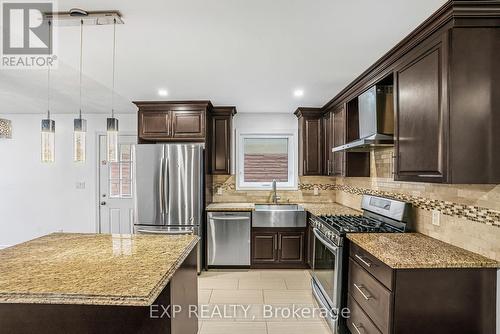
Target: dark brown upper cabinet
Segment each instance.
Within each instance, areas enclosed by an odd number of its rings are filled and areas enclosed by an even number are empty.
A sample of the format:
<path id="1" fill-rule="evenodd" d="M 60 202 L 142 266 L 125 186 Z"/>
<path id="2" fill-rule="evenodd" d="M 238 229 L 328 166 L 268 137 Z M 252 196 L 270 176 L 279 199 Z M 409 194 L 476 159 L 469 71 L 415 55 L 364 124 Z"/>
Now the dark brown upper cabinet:
<path id="1" fill-rule="evenodd" d="M 232 107 L 214 107 L 211 118 L 211 129 L 210 133 L 211 141 L 211 174 L 223 174 L 227 175 L 231 174 L 231 145 L 232 123 L 232 119 L 236 112 L 236 108 L 231 106 Z"/>
<path id="2" fill-rule="evenodd" d="M 341 146 L 345 144 L 345 121 L 346 123 L 345 114 L 345 109 L 343 106 L 332 111 L 333 115 L 333 147 Z M 344 165 L 345 159 L 345 152 L 333 152 L 333 164 L 332 168 L 333 174 L 331 175 L 340 176 L 345 176 L 345 169 Z"/>
<path id="3" fill-rule="evenodd" d="M 171 111 L 172 123 L 172 138 L 183 138 L 203 140 L 205 136 L 206 117 L 205 110 L 201 109 L 175 110 L 175 109 Z"/>
<path id="4" fill-rule="evenodd" d="M 396 114 L 395 179 L 403 181 L 447 182 L 447 139 L 446 131 L 449 119 L 446 88 L 447 66 L 447 39 L 443 36 L 414 50 L 401 59 L 401 63 L 395 72 L 397 97 Z"/>
<path id="5" fill-rule="evenodd" d="M 170 113 L 162 111 L 152 111 L 145 113 L 139 113 L 139 125 L 140 137 L 145 140 L 154 139 L 154 140 L 171 138 L 171 128 Z"/>
<path id="6" fill-rule="evenodd" d="M 330 111 L 325 113 L 322 120 L 323 124 L 324 153 L 323 164 L 323 171 L 324 175 L 333 175 L 333 169 L 332 167 L 334 163 L 334 155 L 332 151 L 334 144 L 334 119 L 333 112 Z"/>
<path id="7" fill-rule="evenodd" d="M 345 134 L 344 139 L 351 138 L 353 133 L 349 129 L 350 105 L 358 96 L 381 81 L 392 75 L 394 83 L 395 142 L 394 155 L 394 180 L 401 181 L 464 184 L 500 184 L 500 137 L 496 133 L 500 127 L 500 68 L 498 61 L 500 54 L 500 7 L 497 1 L 451 1 L 447 2 L 429 18 L 339 93 L 322 108 L 325 112 L 347 106 L 344 124 Z M 369 159 L 353 152 L 346 152 L 334 157 L 334 175 L 360 176 L 369 170 Z M 336 118 L 334 113 L 334 146 L 337 137 Z M 344 159 L 343 164 L 336 164 L 342 155 Z M 355 165 L 358 171 L 350 170 Z"/>
<path id="8" fill-rule="evenodd" d="M 396 118 L 395 179 L 401 181 L 413 181 L 443 183 L 495 183 L 500 183 L 500 136 L 494 134 L 500 127 L 500 68 L 490 57 L 500 57 L 500 43 L 491 41 L 500 41 L 500 29 L 496 28 L 459 28 L 448 30 L 428 39 L 410 52 L 401 59 L 395 71 L 395 80 L 397 93 Z"/>
<path id="9" fill-rule="evenodd" d="M 157 101 L 134 102 L 139 109 L 138 114 L 138 143 L 159 142 L 204 142 L 207 134 L 206 128 L 207 120 L 207 115 L 211 112 L 212 106 L 209 101 L 169 101 L 165 102 Z"/>
<path id="10" fill-rule="evenodd" d="M 305 176 L 316 175 L 322 175 L 323 169 L 323 157 L 324 153 L 323 148 L 323 126 L 322 117 L 323 113 L 321 108 L 298 108 L 295 112 L 299 122 L 299 127 L 298 131 L 299 135 L 299 175 Z"/>

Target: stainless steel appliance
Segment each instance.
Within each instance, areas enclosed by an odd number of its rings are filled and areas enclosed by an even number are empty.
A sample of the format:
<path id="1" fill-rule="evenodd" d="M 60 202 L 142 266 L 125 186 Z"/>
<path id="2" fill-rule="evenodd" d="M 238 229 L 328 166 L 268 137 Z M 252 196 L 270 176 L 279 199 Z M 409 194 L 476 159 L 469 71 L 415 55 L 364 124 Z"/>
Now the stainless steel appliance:
<path id="1" fill-rule="evenodd" d="M 295 204 L 256 204 L 253 212 L 252 221 L 252 227 L 270 227 L 275 228 L 298 227 L 306 227 L 307 223 L 306 212 L 302 206 Z"/>
<path id="2" fill-rule="evenodd" d="M 135 233 L 166 234 L 193 234 L 201 236 L 204 184 L 203 178 L 204 174 L 204 144 L 155 144 L 153 145 L 135 145 L 133 149 L 134 173 L 134 229 Z M 204 248 L 198 246 L 198 270 L 201 268 L 200 250 Z"/>
<path id="3" fill-rule="evenodd" d="M 208 212 L 207 237 L 208 257 L 207 262 L 208 266 L 250 266 L 250 246 L 251 214 L 248 212 Z"/>
<path id="4" fill-rule="evenodd" d="M 338 311 L 345 307 L 346 292 L 344 285 L 347 273 L 344 269 L 347 264 L 348 252 L 344 238 L 346 233 L 368 232 L 373 233 L 391 233 L 404 232 L 408 230 L 410 204 L 404 202 L 375 196 L 364 195 L 362 199 L 363 216 L 355 216 L 342 215 L 336 216 L 311 216 L 310 221 L 313 227 L 314 239 L 314 249 L 312 279 L 312 288 L 314 296 L 320 305 L 329 311 L 327 321 L 334 333 L 344 333 L 343 319 L 338 316 Z"/>
<path id="5" fill-rule="evenodd" d="M 344 145 L 333 148 L 333 152 L 344 151 L 367 151 L 374 147 L 381 146 L 394 146 L 394 141 L 393 137 L 394 133 L 394 114 L 393 85 L 376 85 L 365 92 L 358 97 L 358 119 L 359 139 L 355 140 Z"/>

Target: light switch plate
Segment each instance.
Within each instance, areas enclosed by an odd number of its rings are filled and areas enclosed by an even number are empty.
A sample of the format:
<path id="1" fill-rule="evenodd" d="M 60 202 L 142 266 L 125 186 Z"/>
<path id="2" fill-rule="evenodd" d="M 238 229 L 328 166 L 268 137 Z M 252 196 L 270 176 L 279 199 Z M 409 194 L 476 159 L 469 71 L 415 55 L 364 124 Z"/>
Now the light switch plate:
<path id="1" fill-rule="evenodd" d="M 441 214 L 441 212 L 437 210 L 433 210 L 432 213 L 432 224 L 436 226 L 440 226 Z"/>

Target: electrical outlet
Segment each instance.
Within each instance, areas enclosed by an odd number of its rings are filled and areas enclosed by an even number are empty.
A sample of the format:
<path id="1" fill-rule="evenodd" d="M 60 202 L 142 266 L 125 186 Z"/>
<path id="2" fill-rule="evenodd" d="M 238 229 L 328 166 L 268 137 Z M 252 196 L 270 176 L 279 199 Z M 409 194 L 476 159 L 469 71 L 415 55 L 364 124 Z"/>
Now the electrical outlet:
<path id="1" fill-rule="evenodd" d="M 217 190 L 217 195 L 223 195 L 223 191 L 222 187 L 218 187 Z"/>
<path id="2" fill-rule="evenodd" d="M 314 196 L 318 196 L 319 194 L 319 188 L 318 187 L 314 187 L 313 190 L 313 192 Z"/>
<path id="3" fill-rule="evenodd" d="M 432 215 L 432 224 L 436 226 L 440 226 L 441 214 L 441 212 L 437 210 L 433 210 Z"/>
<path id="4" fill-rule="evenodd" d="M 86 185 L 84 181 L 82 182 L 76 182 L 75 187 L 76 185 L 76 189 L 85 189 Z"/>

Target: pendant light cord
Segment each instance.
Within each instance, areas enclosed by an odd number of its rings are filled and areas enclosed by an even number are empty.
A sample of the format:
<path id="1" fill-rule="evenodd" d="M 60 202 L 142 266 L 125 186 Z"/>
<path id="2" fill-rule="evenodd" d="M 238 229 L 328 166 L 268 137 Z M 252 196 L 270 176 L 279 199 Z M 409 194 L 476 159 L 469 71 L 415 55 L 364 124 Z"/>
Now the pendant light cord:
<path id="1" fill-rule="evenodd" d="M 82 78 L 83 58 L 83 20 L 81 20 L 80 31 L 80 59 L 79 72 L 80 70 L 79 77 L 79 86 L 80 84 L 79 91 L 79 119 L 82 119 Z"/>
<path id="2" fill-rule="evenodd" d="M 112 118 L 114 118 L 114 101 L 115 81 L 115 72 L 116 52 L 116 18 L 114 19 L 113 32 L 113 44 L 112 65 L 112 89 L 111 94 Z"/>
<path id="3" fill-rule="evenodd" d="M 47 60 L 47 119 L 50 119 L 50 96 L 51 86 L 50 75 L 51 73 L 50 64 Z M 51 22 L 49 19 L 48 23 L 49 33 L 49 48 L 52 49 L 52 39 Z"/>

